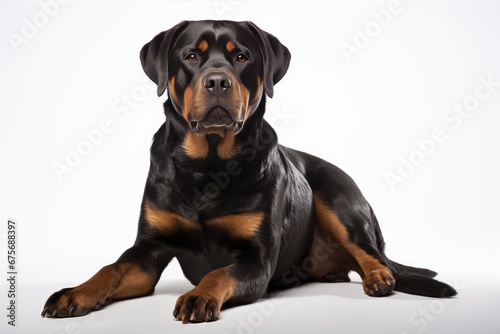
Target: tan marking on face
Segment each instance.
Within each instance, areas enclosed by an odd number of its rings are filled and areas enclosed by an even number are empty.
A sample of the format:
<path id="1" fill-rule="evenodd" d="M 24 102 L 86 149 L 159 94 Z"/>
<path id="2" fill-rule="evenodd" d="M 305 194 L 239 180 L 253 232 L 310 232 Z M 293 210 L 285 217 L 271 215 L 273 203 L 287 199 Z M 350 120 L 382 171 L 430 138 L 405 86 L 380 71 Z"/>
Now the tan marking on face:
<path id="1" fill-rule="evenodd" d="M 234 238 L 251 239 L 255 234 L 258 230 L 262 223 L 264 219 L 264 213 L 260 212 L 252 212 L 248 213 L 232 214 L 208 220 L 207 223 L 210 225 L 215 226 L 221 230 L 226 231 L 230 236 Z"/>
<path id="2" fill-rule="evenodd" d="M 186 136 L 182 145 L 183 149 L 190 158 L 195 159 L 202 159 L 207 157 L 209 152 L 209 146 L 207 138 L 204 134 L 197 134 L 190 130 L 186 134 Z"/>
<path id="3" fill-rule="evenodd" d="M 225 135 L 224 135 L 221 140 L 217 147 L 217 153 L 220 158 L 225 160 L 229 160 L 231 159 L 238 154 L 240 150 L 240 146 L 236 144 L 235 137 L 234 133 L 230 133 Z"/>
<path id="4" fill-rule="evenodd" d="M 170 79 L 169 84 L 169 92 L 172 99 L 174 101 L 178 104 L 179 104 L 179 100 L 177 94 L 175 90 L 175 75 Z"/>
<path id="5" fill-rule="evenodd" d="M 226 44 L 226 48 L 228 52 L 232 52 L 235 48 L 236 47 L 234 43 L 235 42 L 229 41 Z"/>
<path id="6" fill-rule="evenodd" d="M 251 110 L 249 103 L 250 103 L 250 93 L 248 89 L 243 85 L 239 85 L 240 93 L 240 94 L 242 98 L 242 107 L 244 115 L 243 119 L 246 121 L 248 118 L 250 114 Z"/>
<path id="7" fill-rule="evenodd" d="M 230 94 L 232 94 L 231 98 L 233 103 L 231 108 L 238 111 L 237 118 L 241 119 L 246 120 L 246 116 L 249 112 L 248 113 L 249 99 L 250 94 L 247 88 L 243 85 L 240 82 L 232 72 L 227 73 L 230 78 L 233 85 Z"/>
<path id="8" fill-rule="evenodd" d="M 253 108 L 256 107 L 258 103 L 259 103 L 262 96 L 263 90 L 262 81 L 260 77 L 258 75 L 257 78 L 257 87 L 255 95 L 251 103 L 251 107 L 249 108 Z"/>
<path id="9" fill-rule="evenodd" d="M 204 131 L 196 132 L 189 130 L 187 133 L 182 146 L 189 157 L 199 159 L 206 158 L 209 153 L 209 148 L 208 141 L 205 135 L 210 134 L 216 134 L 220 136 L 221 140 L 217 147 L 217 154 L 221 159 L 228 160 L 234 158 L 239 152 L 241 148 L 237 143 L 234 133 L 224 128 L 209 128 Z M 225 72 L 230 78 L 233 85 L 230 91 L 226 93 L 225 98 L 227 98 L 232 102 L 228 109 L 237 112 L 233 117 L 245 121 L 249 116 L 255 105 L 250 105 L 250 93 L 248 89 L 237 80 L 236 76 L 230 72 Z M 197 82 L 187 88 L 184 93 L 184 105 L 182 109 L 183 118 L 189 123 L 189 119 L 200 119 L 203 117 L 202 113 L 206 105 L 205 98 L 207 93 L 202 85 L 203 75 Z"/>
<path id="10" fill-rule="evenodd" d="M 189 230 L 198 229 L 201 227 L 195 222 L 185 218 L 178 214 L 170 211 L 153 207 L 147 200 L 144 205 L 144 210 L 145 218 L 148 224 L 157 230 L 164 234 L 172 234 L 180 230 Z"/>
<path id="11" fill-rule="evenodd" d="M 184 92 L 183 101 L 184 101 L 182 110 L 182 114 L 185 120 L 189 123 L 189 116 L 192 111 L 193 100 L 194 94 L 193 89 L 190 84 L 185 90 Z"/>
<path id="12" fill-rule="evenodd" d="M 201 40 L 203 41 L 200 41 L 198 45 L 198 49 L 199 49 L 203 52 L 205 52 L 208 48 L 209 46 L 207 41 L 205 40 Z"/>

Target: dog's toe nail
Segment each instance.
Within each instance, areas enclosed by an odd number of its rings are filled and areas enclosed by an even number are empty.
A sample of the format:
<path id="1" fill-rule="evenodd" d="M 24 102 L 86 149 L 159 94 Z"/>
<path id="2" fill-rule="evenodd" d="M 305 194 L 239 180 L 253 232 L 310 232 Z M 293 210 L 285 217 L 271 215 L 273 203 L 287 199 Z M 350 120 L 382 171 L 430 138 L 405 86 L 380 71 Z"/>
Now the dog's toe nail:
<path id="1" fill-rule="evenodd" d="M 176 319 L 178 315 L 180 310 L 180 306 L 178 306 L 174 308 L 173 315 Z"/>
<path id="2" fill-rule="evenodd" d="M 386 285 L 382 286 L 379 286 L 379 290 L 382 295 L 388 294 L 387 293 L 389 290 L 389 286 L 385 286 Z"/>

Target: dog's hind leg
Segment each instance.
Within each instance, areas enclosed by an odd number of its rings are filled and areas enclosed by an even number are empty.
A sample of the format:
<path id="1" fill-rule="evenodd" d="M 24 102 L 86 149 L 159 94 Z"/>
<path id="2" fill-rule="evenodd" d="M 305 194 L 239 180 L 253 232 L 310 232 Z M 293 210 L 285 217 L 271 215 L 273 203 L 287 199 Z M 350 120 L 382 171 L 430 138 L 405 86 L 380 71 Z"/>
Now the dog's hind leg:
<path id="1" fill-rule="evenodd" d="M 321 236 L 321 238 L 331 238 L 338 243 L 338 249 L 333 253 L 333 259 L 337 263 L 332 263 L 332 256 L 327 260 L 334 269 L 333 273 L 340 273 L 351 270 L 357 271 L 363 281 L 363 287 L 366 294 L 370 296 L 383 296 L 391 294 L 394 288 L 395 281 L 391 271 L 386 263 L 385 258 L 381 253 L 377 247 L 377 237 L 369 214 L 364 214 L 364 208 L 362 204 L 357 208 L 347 204 L 345 210 L 333 210 L 333 205 L 324 200 L 323 196 L 315 192 L 314 199 L 314 203 L 317 235 Z"/>

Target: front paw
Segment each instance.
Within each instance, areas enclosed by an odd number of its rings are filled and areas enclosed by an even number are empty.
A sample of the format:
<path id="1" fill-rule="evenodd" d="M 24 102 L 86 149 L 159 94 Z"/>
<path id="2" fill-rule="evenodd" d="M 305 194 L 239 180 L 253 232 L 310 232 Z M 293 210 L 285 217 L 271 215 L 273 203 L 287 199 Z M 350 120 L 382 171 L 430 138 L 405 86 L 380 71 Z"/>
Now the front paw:
<path id="1" fill-rule="evenodd" d="M 176 319 L 181 320 L 185 324 L 189 322 L 197 323 L 198 322 L 206 322 L 218 320 L 220 313 L 222 302 L 209 293 L 195 289 L 179 297 L 174 308 L 173 315 Z"/>
<path id="2" fill-rule="evenodd" d="M 96 310 L 102 307 L 105 301 L 104 296 L 99 296 L 95 294 L 87 292 L 84 290 L 76 288 L 65 288 L 51 295 L 48 299 L 41 314 L 42 317 L 53 318 L 72 317 L 85 315 L 94 310 Z"/>

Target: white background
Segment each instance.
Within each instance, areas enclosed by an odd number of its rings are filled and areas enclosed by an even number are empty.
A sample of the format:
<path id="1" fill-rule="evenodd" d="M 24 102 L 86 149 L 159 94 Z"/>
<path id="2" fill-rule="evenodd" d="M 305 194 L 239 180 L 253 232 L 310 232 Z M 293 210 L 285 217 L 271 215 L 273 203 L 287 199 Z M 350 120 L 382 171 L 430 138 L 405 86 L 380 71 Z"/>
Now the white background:
<path id="1" fill-rule="evenodd" d="M 493 312 L 498 306 L 498 283 L 500 170 L 500 84 L 500 3 L 493 1 L 399 1 L 398 11 L 382 26 L 373 15 L 389 8 L 390 0 L 364 1 L 71 1 L 55 6 L 52 0 L 3 2 L 0 18 L 0 97 L 0 186 L 1 252 L 6 252 L 6 218 L 15 218 L 18 224 L 19 270 L 18 329 L 7 328 L 5 315 L 0 314 L 2 331 L 54 333 L 213 331 L 219 333 L 266 333 L 279 330 L 330 332 L 427 333 L 445 331 L 487 333 L 500 330 L 500 322 Z M 400 294 L 384 299 L 365 298 L 359 283 L 310 285 L 282 293 L 281 304 L 265 302 L 227 310 L 220 321 L 214 324 L 183 326 L 170 316 L 176 297 L 191 288 L 174 262 L 164 274 L 155 296 L 112 305 L 90 317 L 65 320 L 39 319 L 39 315 L 46 298 L 53 290 L 83 282 L 104 265 L 112 262 L 134 241 L 141 197 L 149 166 L 149 148 L 152 136 L 163 121 L 162 98 L 158 98 L 142 71 L 139 59 L 140 48 L 158 33 L 185 19 L 209 19 L 250 20 L 279 38 L 292 52 L 291 66 L 268 103 L 268 120 L 276 127 L 282 144 L 320 156 L 342 168 L 355 179 L 375 210 L 386 240 L 388 255 L 398 262 L 435 269 L 440 279 L 456 285 L 460 294 L 456 299 L 446 302 Z M 87 139 L 84 133 L 98 128 L 102 122 L 110 122 L 110 129 L 70 171 L 58 178 L 53 164 L 66 164 L 68 152 L 83 146 Z M 465 118 L 445 118 L 455 105 L 472 102 L 482 79 L 492 78 L 497 86 Z M 387 173 L 397 173 L 403 159 L 416 162 L 412 172 L 392 187 L 386 179 Z M 427 141 L 441 128 L 443 140 L 423 153 L 416 142 Z M 348 58 L 340 49 L 347 44 L 354 47 L 361 46 Z M 367 29 L 370 35 L 363 46 L 359 32 Z M 50 16 L 44 13 L 41 3 L 52 3 Z M 2 279 L 1 301 L 7 305 L 5 283 Z M 13 46 L 13 35 L 26 38 L 22 44 Z M 30 30 L 27 22 L 41 26 Z M 7 271 L 5 260 L 1 260 L 3 272 Z"/>

